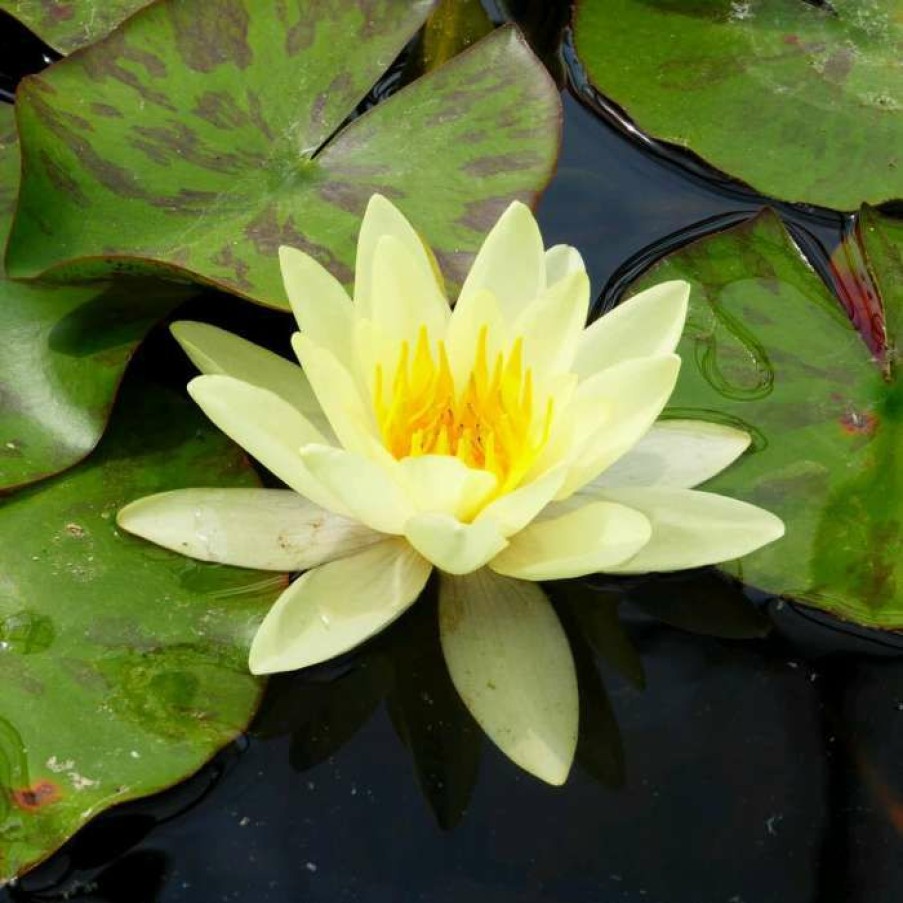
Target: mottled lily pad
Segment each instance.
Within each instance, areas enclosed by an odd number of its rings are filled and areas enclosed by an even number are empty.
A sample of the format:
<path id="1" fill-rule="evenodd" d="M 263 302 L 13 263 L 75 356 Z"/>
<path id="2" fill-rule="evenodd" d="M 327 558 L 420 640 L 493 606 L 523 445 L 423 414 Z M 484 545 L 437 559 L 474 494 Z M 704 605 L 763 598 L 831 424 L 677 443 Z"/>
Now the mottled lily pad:
<path id="1" fill-rule="evenodd" d="M 514 28 L 502 28 L 342 128 L 343 121 L 423 22 L 432 4 L 423 0 L 359 0 L 352 2 L 257 3 L 252 0 L 158 0 L 104 40 L 21 82 L 17 107 L 25 174 L 6 264 L 14 278 L 86 278 L 116 270 L 168 272 L 191 277 L 271 306 L 286 307 L 276 256 L 278 245 L 289 244 L 309 251 L 347 283 L 351 282 L 355 240 L 365 203 L 376 190 L 393 199 L 423 230 L 453 281 L 460 281 L 483 234 L 513 196 L 530 201 L 549 179 L 559 145 L 560 103 L 554 84 Z"/>
<path id="2" fill-rule="evenodd" d="M 78 462 L 94 448 L 104 428 L 121 376 L 136 344 L 151 325 L 187 296 L 187 289 L 161 284 L 152 285 L 99 283 L 90 286 L 53 288 L 23 285 L 5 279 L 0 266 L 0 488 L 0 492 L 56 473 Z M 0 103 L 0 245 L 6 240 L 14 205 L 19 176 L 19 160 L 11 107 Z"/>
<path id="3" fill-rule="evenodd" d="M 903 628 L 903 392 L 893 354 L 874 356 L 833 294 L 808 266 L 775 214 L 767 211 L 740 226 L 689 245 L 653 268 L 631 290 L 637 290 L 664 279 L 683 278 L 692 283 L 691 310 L 679 350 L 684 363 L 669 415 L 727 422 L 750 431 L 753 447 L 736 464 L 707 484 L 707 488 L 754 502 L 776 513 L 786 521 L 787 537 L 727 567 L 728 571 L 763 591 L 788 596 L 847 619 L 875 627 Z M 862 214 L 863 255 L 869 268 L 861 279 L 874 279 L 874 293 L 887 311 L 882 346 L 893 350 L 900 326 L 903 229 L 867 209 Z"/>
<path id="4" fill-rule="evenodd" d="M 188 402 L 148 385 L 132 385 L 99 450 L 90 460 L 66 474 L 14 494 L 0 502 L 0 810 L 0 885 L 50 854 L 93 815 L 121 801 L 155 792 L 187 776 L 245 727 L 256 707 L 261 687 L 247 671 L 247 649 L 258 622 L 283 585 L 281 576 L 198 564 L 117 532 L 114 515 L 120 506 L 144 494 L 185 485 L 254 485 L 254 479 L 243 457 Z"/>
<path id="5" fill-rule="evenodd" d="M 766 195 L 841 209 L 856 209 L 863 202 L 877 203 L 903 195 L 903 85 L 903 19 L 899 0 L 833 0 L 829 3 L 776 0 L 580 0 L 575 21 L 575 47 L 594 85 L 625 110 L 641 129 L 661 139 L 692 150 L 719 169 L 742 180 Z"/>
<path id="6" fill-rule="evenodd" d="M 34 32 L 46 43 L 63 53 L 67 53 L 89 44 L 107 34 L 131 14 L 147 4 L 150 0 L 0 0 L 0 8 L 14 16 Z"/>

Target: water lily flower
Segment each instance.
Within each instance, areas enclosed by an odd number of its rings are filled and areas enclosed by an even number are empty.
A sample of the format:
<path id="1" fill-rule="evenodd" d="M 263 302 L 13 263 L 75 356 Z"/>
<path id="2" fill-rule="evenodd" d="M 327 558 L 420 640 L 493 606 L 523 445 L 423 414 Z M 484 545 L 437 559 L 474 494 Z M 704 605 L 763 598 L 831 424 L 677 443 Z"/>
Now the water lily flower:
<path id="1" fill-rule="evenodd" d="M 303 574 L 283 592 L 261 624 L 250 649 L 250 668 L 257 675 L 303 668 L 347 652 L 393 622 L 416 600 L 434 568 L 438 570 L 441 644 L 451 677 L 464 702 L 491 739 L 517 764 L 553 785 L 564 781 L 573 760 L 578 728 L 577 682 L 567 638 L 539 582 L 602 572 L 624 574 L 682 569 L 735 559 L 783 535 L 782 521 L 751 504 L 693 489 L 729 465 L 749 445 L 747 434 L 718 424 L 657 419 L 674 388 L 681 360 L 674 353 L 686 316 L 689 286 L 671 281 L 642 292 L 586 327 L 590 296 L 588 276 L 578 251 L 561 245 L 546 249 L 529 208 L 513 202 L 488 234 L 452 308 L 435 257 L 399 210 L 378 194 L 370 200 L 359 234 L 353 299 L 328 271 L 301 250 L 280 250 L 286 291 L 300 329 L 292 342 L 301 367 L 216 327 L 193 322 L 175 323 L 173 334 L 203 374 L 189 383 L 190 394 L 214 423 L 286 484 L 287 489 L 186 489 L 143 498 L 121 510 L 118 521 L 125 530 L 200 560 Z"/>

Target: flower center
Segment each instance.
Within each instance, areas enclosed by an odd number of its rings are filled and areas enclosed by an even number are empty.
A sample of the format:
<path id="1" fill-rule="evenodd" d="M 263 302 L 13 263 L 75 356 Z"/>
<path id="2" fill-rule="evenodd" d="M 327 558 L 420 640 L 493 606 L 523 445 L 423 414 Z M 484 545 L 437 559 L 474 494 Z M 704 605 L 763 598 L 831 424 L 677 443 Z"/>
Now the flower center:
<path id="1" fill-rule="evenodd" d="M 487 470 L 499 478 L 498 492 L 512 489 L 523 479 L 548 439 L 554 407 L 550 398 L 541 417 L 535 416 L 532 370 L 523 367 L 523 341 L 518 337 L 506 355 L 499 352 L 490 366 L 487 351 L 487 329 L 484 325 L 479 334 L 477 351 L 471 373 L 463 389 L 457 392 L 443 341 L 439 341 L 436 355 L 431 350 L 426 328 L 422 326 L 412 355 L 408 341 L 403 341 L 392 380 L 386 380 L 381 364 L 376 366 L 374 396 L 376 416 L 384 443 L 395 458 L 433 454 L 455 456 L 471 468 Z"/>

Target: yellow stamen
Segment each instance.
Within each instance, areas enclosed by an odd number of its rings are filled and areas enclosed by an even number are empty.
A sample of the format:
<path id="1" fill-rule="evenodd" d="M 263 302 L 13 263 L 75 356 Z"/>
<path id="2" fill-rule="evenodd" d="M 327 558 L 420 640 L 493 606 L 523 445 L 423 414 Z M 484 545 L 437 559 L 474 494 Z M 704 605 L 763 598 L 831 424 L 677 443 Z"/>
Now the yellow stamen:
<path id="1" fill-rule="evenodd" d="M 432 346 L 425 326 L 420 328 L 412 354 L 408 341 L 401 344 L 393 377 L 387 381 L 381 365 L 377 365 L 374 381 L 374 406 L 384 443 L 396 459 L 429 454 L 453 455 L 470 467 L 489 471 L 499 477 L 498 493 L 509 491 L 522 481 L 548 440 L 553 418 L 553 401 L 548 398 L 541 411 L 534 412 L 533 373 L 524 367 L 522 339 L 518 338 L 507 353 L 497 353 L 490 369 L 487 325 L 480 329 L 473 368 L 461 392 L 456 390 L 444 342 Z M 384 397 L 387 383 L 391 386 L 391 398 Z"/>

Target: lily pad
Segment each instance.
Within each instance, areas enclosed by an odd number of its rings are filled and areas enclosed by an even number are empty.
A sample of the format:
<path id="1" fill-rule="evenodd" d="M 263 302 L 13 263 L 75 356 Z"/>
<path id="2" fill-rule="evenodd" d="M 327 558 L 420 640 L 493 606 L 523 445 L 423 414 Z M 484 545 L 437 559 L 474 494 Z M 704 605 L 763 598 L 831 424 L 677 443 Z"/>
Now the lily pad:
<path id="1" fill-rule="evenodd" d="M 122 374 L 135 347 L 151 325 L 189 295 L 186 288 L 163 284 L 105 283 L 79 287 L 45 287 L 22 285 L 5 279 L 0 267 L 0 421 L 0 491 L 29 483 L 63 470 L 85 457 L 95 446 L 105 426 Z M 19 159 L 11 106 L 0 104 L 0 244 L 5 242 L 12 216 L 19 175 Z"/>
<path id="2" fill-rule="evenodd" d="M 287 307 L 275 252 L 282 243 L 304 248 L 350 285 L 356 236 L 365 204 L 375 190 L 393 199 L 424 231 L 451 280 L 460 282 L 483 235 L 512 198 L 533 199 L 549 179 L 559 147 L 560 103 L 556 87 L 514 28 L 503 28 L 342 127 L 368 89 L 421 25 L 433 4 L 400 0 L 285 4 L 235 0 L 160 0 L 141 11 L 106 39 L 20 83 L 17 108 L 25 175 L 7 255 L 8 272 L 16 278 L 88 278 L 119 270 L 186 275 L 270 306 Z"/>
<path id="3" fill-rule="evenodd" d="M 782 516 L 788 526 L 785 538 L 725 568 L 758 589 L 792 598 L 850 620 L 876 627 L 903 629 L 903 392 L 891 354 L 887 360 L 874 357 L 836 298 L 807 264 L 775 214 L 767 211 L 744 224 L 689 245 L 653 268 L 631 290 L 639 290 L 664 279 L 683 278 L 692 283 L 691 310 L 679 350 L 684 362 L 668 415 L 726 422 L 748 430 L 753 438 L 751 450 L 705 488 L 752 501 Z M 875 279 L 874 292 L 886 308 L 884 347 L 893 348 L 900 323 L 903 228 L 865 209 L 862 222 L 865 258 Z"/>
<path id="4" fill-rule="evenodd" d="M 834 0 L 830 3 L 780 0 L 580 0 L 575 19 L 576 50 L 594 86 L 622 107 L 642 130 L 668 142 L 690 149 L 719 169 L 748 183 L 759 192 L 784 199 L 846 210 L 903 196 L 903 66 L 903 19 L 899 0 Z"/>
<path id="5" fill-rule="evenodd" d="M 147 4 L 150 0 L 0 0 L 0 9 L 11 14 L 34 32 L 46 43 L 63 53 L 67 53 L 89 44 L 107 34 L 131 14 Z"/>
<path id="6" fill-rule="evenodd" d="M 247 670 L 247 649 L 256 625 L 284 584 L 281 576 L 199 564 L 117 532 L 115 511 L 133 498 L 182 485 L 254 485 L 255 481 L 242 455 L 186 401 L 146 384 L 131 385 L 104 441 L 90 460 L 64 475 L 9 496 L 0 503 L 0 827 L 0 885 L 50 854 L 93 815 L 119 802 L 158 791 L 191 774 L 246 726 L 256 707 L 261 687 Z"/>

